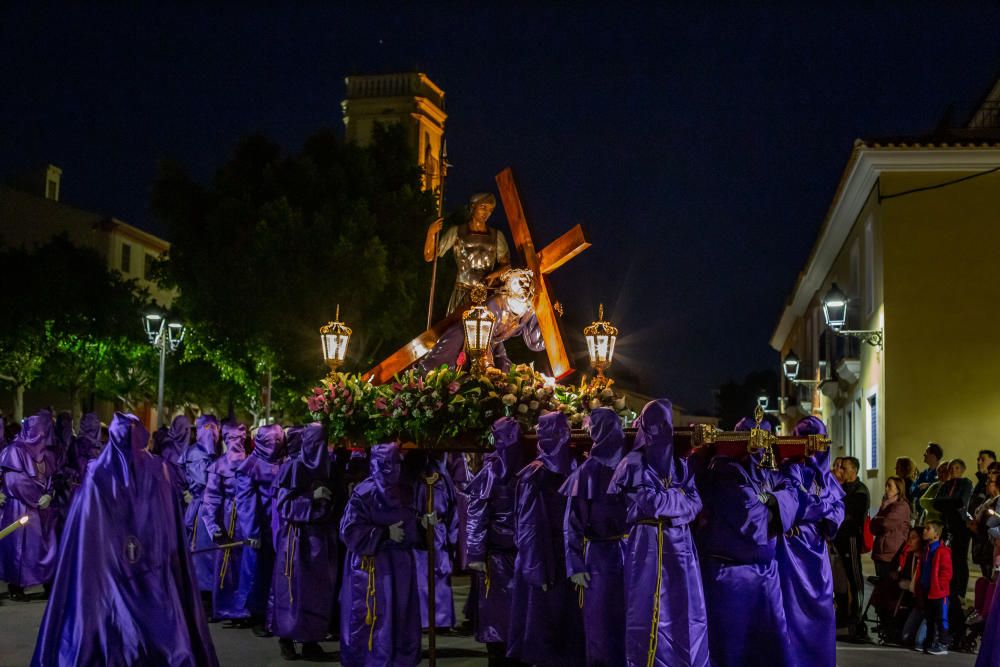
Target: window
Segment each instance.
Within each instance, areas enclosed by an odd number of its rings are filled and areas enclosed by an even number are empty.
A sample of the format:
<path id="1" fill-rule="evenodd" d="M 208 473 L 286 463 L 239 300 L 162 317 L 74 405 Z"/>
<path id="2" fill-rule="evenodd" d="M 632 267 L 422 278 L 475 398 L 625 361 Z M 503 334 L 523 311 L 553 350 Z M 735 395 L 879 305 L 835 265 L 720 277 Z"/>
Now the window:
<path id="1" fill-rule="evenodd" d="M 122 273 L 128 274 L 131 270 L 131 245 L 127 243 L 123 243 L 121 249 L 121 256 L 120 269 Z"/>
<path id="2" fill-rule="evenodd" d="M 46 198 L 50 200 L 58 200 L 58 181 L 51 179 L 49 179 L 46 184 Z"/>
<path id="3" fill-rule="evenodd" d="M 869 434 L 868 469 L 873 470 L 879 468 L 878 445 L 878 419 L 877 396 L 874 394 L 868 397 L 869 417 Z"/>
<path id="4" fill-rule="evenodd" d="M 869 217 L 865 225 L 864 254 L 865 269 L 864 286 L 864 305 L 866 315 L 871 315 L 875 307 L 875 264 L 874 259 L 875 255 L 874 222 L 873 218 Z"/>
<path id="5" fill-rule="evenodd" d="M 144 272 L 142 277 L 148 280 L 151 280 L 151 275 L 153 271 L 153 264 L 155 260 L 155 256 L 150 254 L 146 253 L 144 257 Z"/>

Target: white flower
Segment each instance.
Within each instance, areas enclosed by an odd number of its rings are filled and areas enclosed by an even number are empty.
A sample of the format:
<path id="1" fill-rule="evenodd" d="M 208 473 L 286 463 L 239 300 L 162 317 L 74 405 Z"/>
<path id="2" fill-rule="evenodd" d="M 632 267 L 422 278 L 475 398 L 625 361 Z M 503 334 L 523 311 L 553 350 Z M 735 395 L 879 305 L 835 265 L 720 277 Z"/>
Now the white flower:
<path id="1" fill-rule="evenodd" d="M 517 401 L 516 395 L 509 393 L 504 395 L 501 399 L 503 404 L 507 406 L 513 406 Z"/>
<path id="2" fill-rule="evenodd" d="M 599 399 L 595 398 L 590 401 L 589 406 L 591 410 L 597 409 L 597 408 L 601 407 L 601 403 Z"/>
<path id="3" fill-rule="evenodd" d="M 522 403 L 518 405 L 517 409 L 519 413 L 524 414 L 528 412 L 528 407 L 527 405 Z"/>
<path id="4" fill-rule="evenodd" d="M 522 394 L 521 394 L 523 398 L 528 398 L 532 396 L 534 392 L 533 391 L 531 387 L 527 386 L 525 386 L 522 390 Z"/>
<path id="5" fill-rule="evenodd" d="M 606 388 L 601 392 L 600 396 L 605 399 L 614 397 L 614 393 L 610 388 Z"/>
<path id="6" fill-rule="evenodd" d="M 537 400 L 532 400 L 528 405 L 531 410 L 536 410 L 538 409 L 540 404 Z"/>
<path id="7" fill-rule="evenodd" d="M 571 415 L 570 420 L 571 425 L 578 426 L 582 424 L 583 420 L 583 415 L 579 413 L 574 413 L 576 414 Z"/>
<path id="8" fill-rule="evenodd" d="M 517 394 L 518 390 L 518 386 L 512 383 L 507 385 L 507 392 L 511 394 Z"/>
<path id="9" fill-rule="evenodd" d="M 544 388 L 539 388 L 533 393 L 535 393 L 535 397 L 540 400 L 544 398 L 546 394 L 546 393 Z"/>
<path id="10" fill-rule="evenodd" d="M 624 397 L 620 397 L 614 401 L 614 408 L 619 411 L 625 409 L 626 405 L 626 401 Z"/>

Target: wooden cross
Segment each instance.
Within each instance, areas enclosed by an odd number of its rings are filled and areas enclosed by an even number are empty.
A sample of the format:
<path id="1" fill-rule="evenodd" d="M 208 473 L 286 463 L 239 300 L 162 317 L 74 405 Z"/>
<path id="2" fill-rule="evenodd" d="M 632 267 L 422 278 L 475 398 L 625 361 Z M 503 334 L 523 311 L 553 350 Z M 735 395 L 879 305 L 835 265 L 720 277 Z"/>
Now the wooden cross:
<path id="1" fill-rule="evenodd" d="M 540 251 L 536 251 L 511 168 L 506 168 L 495 177 L 515 245 L 522 254 L 527 268 L 533 271 L 536 281 L 533 307 L 541 330 L 552 372 L 557 380 L 573 372 L 556 316 L 557 302 L 553 297 L 548 275 L 590 246 L 580 225 L 575 226 Z M 403 371 L 430 351 L 441 335 L 461 317 L 460 313 L 454 313 L 415 338 L 365 374 L 374 384 L 385 384 L 397 373 Z"/>

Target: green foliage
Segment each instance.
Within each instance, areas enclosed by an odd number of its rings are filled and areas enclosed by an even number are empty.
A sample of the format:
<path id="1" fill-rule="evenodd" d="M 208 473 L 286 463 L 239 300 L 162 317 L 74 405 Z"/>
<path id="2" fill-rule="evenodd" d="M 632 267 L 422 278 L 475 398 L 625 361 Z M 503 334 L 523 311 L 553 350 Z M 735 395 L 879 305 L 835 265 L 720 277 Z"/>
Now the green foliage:
<path id="1" fill-rule="evenodd" d="M 428 268 L 421 258 L 424 230 L 434 214 L 434 197 L 420 190 L 420 172 L 412 160 L 403 128 L 378 129 L 370 148 L 344 144 L 334 132 L 322 131 L 309 138 L 299 152 L 290 155 L 261 135 L 243 140 L 209 185 L 194 182 L 178 165 L 163 164 L 154 188 L 153 209 L 168 228 L 172 244 L 169 259 L 159 267 L 164 283 L 181 290 L 176 306 L 197 335 L 185 353 L 184 362 L 207 361 L 229 385 L 238 404 L 257 408 L 266 371 L 272 369 L 272 401 L 282 397 L 289 412 L 301 407 L 287 402 L 323 372 L 317 328 L 331 318 L 339 302 L 343 317 L 354 329 L 347 363 L 364 370 L 422 329 Z"/>

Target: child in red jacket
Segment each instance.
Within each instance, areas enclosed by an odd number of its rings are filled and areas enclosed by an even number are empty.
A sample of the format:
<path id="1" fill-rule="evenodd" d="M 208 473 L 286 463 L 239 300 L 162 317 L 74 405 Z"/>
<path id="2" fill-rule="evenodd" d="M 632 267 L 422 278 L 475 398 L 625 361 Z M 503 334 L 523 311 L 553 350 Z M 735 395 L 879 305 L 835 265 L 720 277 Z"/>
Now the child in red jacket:
<path id="1" fill-rule="evenodd" d="M 925 545 L 918 568 L 919 576 L 916 585 L 916 594 L 927 624 L 927 633 L 924 645 L 924 652 L 934 655 L 946 655 L 949 642 L 948 613 L 950 586 L 952 575 L 952 560 L 950 548 L 941 541 L 943 523 L 936 521 L 928 521 L 924 527 L 923 534 Z"/>

